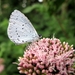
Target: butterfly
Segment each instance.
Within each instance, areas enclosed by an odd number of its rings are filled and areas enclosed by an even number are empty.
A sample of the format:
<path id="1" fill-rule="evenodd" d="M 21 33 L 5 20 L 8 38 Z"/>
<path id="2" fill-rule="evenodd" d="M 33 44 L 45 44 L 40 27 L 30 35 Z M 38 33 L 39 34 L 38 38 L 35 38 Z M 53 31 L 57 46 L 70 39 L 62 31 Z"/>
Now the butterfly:
<path id="1" fill-rule="evenodd" d="M 14 10 L 11 14 L 10 16 L 9 23 L 7 30 L 7 33 L 10 40 L 16 44 L 23 44 L 27 42 L 31 42 L 35 41 L 39 39 L 39 36 L 35 29 L 31 23 L 25 15 L 18 10 Z"/>

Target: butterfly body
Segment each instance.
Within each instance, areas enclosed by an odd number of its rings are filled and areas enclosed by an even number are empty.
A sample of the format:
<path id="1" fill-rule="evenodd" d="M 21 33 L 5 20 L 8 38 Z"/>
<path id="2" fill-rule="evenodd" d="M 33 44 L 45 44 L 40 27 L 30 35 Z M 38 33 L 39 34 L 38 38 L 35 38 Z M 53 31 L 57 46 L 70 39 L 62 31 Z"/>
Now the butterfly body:
<path id="1" fill-rule="evenodd" d="M 11 15 L 9 21 L 9 23 L 7 31 L 8 36 L 11 41 L 17 44 L 22 44 L 27 42 L 31 42 L 35 41 L 39 39 L 39 36 L 35 29 L 31 23 L 26 16 L 19 11 L 18 10 L 14 10 Z"/>

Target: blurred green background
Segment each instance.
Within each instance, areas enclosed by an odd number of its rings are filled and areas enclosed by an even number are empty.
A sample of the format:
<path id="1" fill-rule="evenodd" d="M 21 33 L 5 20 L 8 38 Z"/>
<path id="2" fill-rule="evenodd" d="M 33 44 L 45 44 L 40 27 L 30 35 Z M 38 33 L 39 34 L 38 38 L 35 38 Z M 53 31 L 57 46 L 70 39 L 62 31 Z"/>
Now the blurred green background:
<path id="1" fill-rule="evenodd" d="M 61 41 L 65 41 L 69 43 L 70 45 L 73 44 L 75 48 L 75 0 L 0 0 L 0 58 L 3 58 L 4 60 L 5 69 L 4 70 L 0 75 L 22 75 L 24 74 L 19 74 L 17 69 L 17 65 L 11 63 L 16 62 L 17 62 L 19 56 L 22 56 L 24 52 L 26 45 L 27 44 L 20 45 L 16 45 L 10 41 L 7 35 L 7 29 L 9 21 L 9 19 L 11 12 L 15 10 L 16 9 L 20 10 L 20 11 L 26 15 L 31 22 L 35 28 L 37 30 L 38 34 L 42 35 L 42 37 L 46 37 L 51 38 L 53 37 L 53 33 L 55 37 L 60 39 Z"/>

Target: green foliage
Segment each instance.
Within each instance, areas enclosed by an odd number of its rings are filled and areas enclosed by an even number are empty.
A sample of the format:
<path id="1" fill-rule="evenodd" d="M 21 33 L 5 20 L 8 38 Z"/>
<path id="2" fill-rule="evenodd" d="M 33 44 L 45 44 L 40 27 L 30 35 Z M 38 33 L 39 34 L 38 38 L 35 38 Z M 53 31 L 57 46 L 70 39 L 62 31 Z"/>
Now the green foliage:
<path id="1" fill-rule="evenodd" d="M 18 73 L 17 66 L 17 65 L 11 63 L 16 62 L 17 62 L 18 58 L 19 57 L 23 55 L 26 45 L 27 44 L 21 45 L 16 45 L 10 41 L 7 35 L 7 28 L 9 21 L 8 22 L 10 14 L 14 9 L 18 9 L 24 13 L 29 19 L 34 26 L 38 33 L 42 35 L 42 37 L 49 37 L 49 38 L 53 37 L 53 34 L 55 34 L 55 37 L 60 39 L 61 41 L 65 41 L 69 43 L 69 44 L 73 44 L 75 48 L 75 11 L 74 4 L 75 6 L 75 1 L 71 0 L 45 0 L 41 3 L 37 2 L 39 1 L 33 0 L 35 1 L 31 0 L 29 1 L 27 0 L 0 0 L 0 28 L 0 57 L 4 59 L 5 69 L 2 73 L 1 75 L 21 75 Z M 27 6 L 25 7 L 21 6 L 24 4 Z M 25 3 L 23 2 L 26 1 Z"/>

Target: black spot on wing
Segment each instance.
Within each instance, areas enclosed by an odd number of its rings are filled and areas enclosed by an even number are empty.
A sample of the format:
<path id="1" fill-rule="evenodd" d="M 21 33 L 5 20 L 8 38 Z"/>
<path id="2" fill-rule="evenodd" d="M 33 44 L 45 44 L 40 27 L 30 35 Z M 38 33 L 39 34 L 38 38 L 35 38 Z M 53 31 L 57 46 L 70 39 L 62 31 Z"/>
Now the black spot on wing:
<path id="1" fill-rule="evenodd" d="M 12 23 L 15 24 L 15 22 Z"/>
<path id="2" fill-rule="evenodd" d="M 25 24 L 27 24 L 26 22 Z"/>
<path id="3" fill-rule="evenodd" d="M 15 42 L 17 41 L 13 40 L 14 43 L 17 43 Z"/>
<path id="4" fill-rule="evenodd" d="M 24 42 L 24 40 L 21 41 Z"/>
<path id="5" fill-rule="evenodd" d="M 17 36 L 20 37 L 20 35 Z"/>
<path id="6" fill-rule="evenodd" d="M 17 36 L 20 37 L 20 36 L 17 31 L 17 29 L 16 27 L 16 31 L 15 31 Z"/>
<path id="7" fill-rule="evenodd" d="M 18 20 L 18 18 L 15 19 Z"/>
<path id="8" fill-rule="evenodd" d="M 12 36 L 9 37 L 12 38 Z"/>
<path id="9" fill-rule="evenodd" d="M 27 42 L 26 40 L 25 42 Z"/>
<path id="10" fill-rule="evenodd" d="M 18 36 L 18 33 L 17 34 Z"/>
<path id="11" fill-rule="evenodd" d="M 21 25 L 24 26 L 24 24 Z"/>
<path id="12" fill-rule="evenodd" d="M 27 36 L 29 35 L 24 35 Z"/>
<path id="13" fill-rule="evenodd" d="M 16 39 L 19 41 L 20 41 L 18 38 Z"/>
<path id="14" fill-rule="evenodd" d="M 18 30 L 14 31 L 17 32 L 17 31 Z"/>
<path id="15" fill-rule="evenodd" d="M 8 29 L 11 30 L 11 28 Z"/>
<path id="16" fill-rule="evenodd" d="M 23 27 L 22 30 L 24 29 Z"/>

